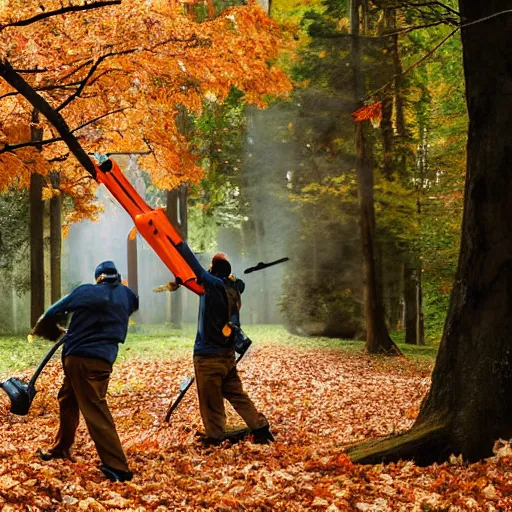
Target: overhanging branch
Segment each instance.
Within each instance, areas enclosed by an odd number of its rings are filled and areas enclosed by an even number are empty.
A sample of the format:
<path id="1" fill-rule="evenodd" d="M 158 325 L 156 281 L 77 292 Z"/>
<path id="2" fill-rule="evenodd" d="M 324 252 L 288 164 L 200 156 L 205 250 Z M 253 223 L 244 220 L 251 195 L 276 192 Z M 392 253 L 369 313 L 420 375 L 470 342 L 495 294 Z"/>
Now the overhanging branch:
<path id="1" fill-rule="evenodd" d="M 71 12 L 78 12 L 92 9 L 121 4 L 121 0 L 106 0 L 102 1 L 97 1 L 88 3 L 84 5 L 70 6 L 60 8 L 53 11 L 43 12 L 36 15 L 30 18 L 0 25 L 0 31 L 8 27 L 27 26 L 41 20 Z"/>

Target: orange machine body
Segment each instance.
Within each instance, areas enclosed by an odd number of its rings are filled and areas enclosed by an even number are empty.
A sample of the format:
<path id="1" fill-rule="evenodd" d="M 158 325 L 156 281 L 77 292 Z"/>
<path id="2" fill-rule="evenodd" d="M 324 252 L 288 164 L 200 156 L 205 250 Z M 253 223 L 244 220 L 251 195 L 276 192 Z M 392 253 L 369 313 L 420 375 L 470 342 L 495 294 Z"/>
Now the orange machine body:
<path id="1" fill-rule="evenodd" d="M 96 178 L 98 182 L 103 183 L 132 218 L 138 231 L 174 275 L 182 280 L 184 286 L 199 295 L 204 294 L 204 287 L 197 283 L 197 277 L 175 246 L 184 241 L 173 226 L 162 208 L 156 209 L 151 209 L 140 196 L 135 189 L 122 173 L 115 161 L 110 159 L 96 168 L 97 174 Z"/>

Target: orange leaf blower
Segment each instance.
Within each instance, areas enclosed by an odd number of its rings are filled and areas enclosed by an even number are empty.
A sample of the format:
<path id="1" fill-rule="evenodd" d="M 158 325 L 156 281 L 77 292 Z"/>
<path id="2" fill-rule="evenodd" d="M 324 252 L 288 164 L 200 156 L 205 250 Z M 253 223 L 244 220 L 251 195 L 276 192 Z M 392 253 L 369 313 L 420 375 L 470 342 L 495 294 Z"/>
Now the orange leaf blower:
<path id="1" fill-rule="evenodd" d="M 204 294 L 204 287 L 196 282 L 198 278 L 176 248 L 183 240 L 174 228 L 162 208 L 152 209 L 147 205 L 121 171 L 115 161 L 108 159 L 99 165 L 95 164 L 97 173 L 96 177 L 97 181 L 105 185 L 116 199 L 132 218 L 138 231 L 174 275 L 181 280 L 184 286 L 199 295 Z"/>

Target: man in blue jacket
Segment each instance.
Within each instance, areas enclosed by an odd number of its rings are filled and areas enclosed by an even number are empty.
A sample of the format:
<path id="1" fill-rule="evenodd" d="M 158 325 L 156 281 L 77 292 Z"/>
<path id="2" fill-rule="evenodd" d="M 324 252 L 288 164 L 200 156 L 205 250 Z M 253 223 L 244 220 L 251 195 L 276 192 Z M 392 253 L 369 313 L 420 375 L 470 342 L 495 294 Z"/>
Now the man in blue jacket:
<path id="1" fill-rule="evenodd" d="M 242 280 L 234 278 L 231 274 L 231 266 L 225 254 L 219 253 L 214 256 L 210 270 L 204 269 L 186 243 L 179 244 L 178 249 L 198 278 L 198 282 L 204 284 L 205 292 L 200 298 L 198 325 L 194 348 L 194 367 L 201 415 L 206 433 L 206 444 L 216 444 L 230 438 L 230 434 L 225 432 L 226 420 L 224 399 L 228 400 L 247 425 L 256 443 L 267 443 L 274 440 L 266 417 L 256 409 L 255 405 L 245 392 L 236 367 L 234 347 L 227 333 L 222 331 L 228 322 L 230 314 L 238 319 L 239 304 L 232 307 L 228 306 L 228 294 L 226 288 L 236 288 L 239 295 L 244 291 L 245 285 Z"/>
<path id="2" fill-rule="evenodd" d="M 96 284 L 86 284 L 79 286 L 47 310 L 33 329 L 34 334 L 38 334 L 38 326 L 58 321 L 65 314 L 72 313 L 70 324 L 64 338 L 62 357 L 65 378 L 58 394 L 60 414 L 60 424 L 54 445 L 48 452 L 40 451 L 40 457 L 44 460 L 59 458 L 72 459 L 70 451 L 79 422 L 79 415 L 81 411 L 102 463 L 100 469 L 111 481 L 122 481 L 131 480 L 132 476 L 106 400 L 106 396 L 113 363 L 117 356 L 119 343 L 124 343 L 127 333 L 129 316 L 138 309 L 138 298 L 130 289 L 121 283 L 121 277 L 112 261 L 104 261 L 95 270 Z"/>

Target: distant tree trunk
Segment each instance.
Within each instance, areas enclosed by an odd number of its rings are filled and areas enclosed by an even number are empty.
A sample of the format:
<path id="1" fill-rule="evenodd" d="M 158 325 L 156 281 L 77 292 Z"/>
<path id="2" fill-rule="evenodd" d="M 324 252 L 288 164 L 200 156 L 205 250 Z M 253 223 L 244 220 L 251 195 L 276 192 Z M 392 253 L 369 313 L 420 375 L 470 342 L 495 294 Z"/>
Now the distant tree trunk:
<path id="1" fill-rule="evenodd" d="M 134 226 L 129 232 L 127 238 L 127 269 L 128 273 L 127 278 L 129 288 L 138 296 L 138 261 L 137 238 L 137 232 Z"/>
<path id="2" fill-rule="evenodd" d="M 396 127 L 396 133 L 398 141 L 398 173 L 401 179 L 405 180 L 407 178 L 406 174 L 407 170 L 406 151 L 406 145 L 408 137 L 405 119 L 404 96 L 404 85 L 403 70 L 400 57 L 398 38 L 398 34 L 391 35 L 392 41 L 393 70 L 394 74 L 394 96 Z M 396 28 L 396 11 L 393 9 L 393 28 Z"/>
<path id="3" fill-rule="evenodd" d="M 261 6 L 265 11 L 268 15 L 270 15 L 271 7 L 272 0 L 258 0 Z"/>
<path id="4" fill-rule="evenodd" d="M 44 179 L 40 174 L 32 173 L 30 180 L 29 202 L 30 206 L 30 270 L 31 292 L 31 305 L 30 320 L 33 327 L 44 311 L 45 307 L 44 255 L 44 236 L 43 229 L 44 203 L 42 199 L 42 191 L 44 184 Z M 43 136 L 43 130 L 38 126 L 39 122 L 39 112 L 34 109 L 32 113 L 31 124 L 31 141 L 36 142 L 41 141 Z"/>
<path id="5" fill-rule="evenodd" d="M 421 275 L 420 260 L 413 250 L 408 250 L 403 256 L 403 283 L 405 343 L 410 344 L 424 344 L 424 332 L 422 306 Z M 404 183 L 408 180 L 407 171 L 406 145 L 409 139 L 406 127 L 403 92 L 404 81 L 397 34 L 388 35 L 388 49 L 392 55 L 394 80 L 393 78 L 396 135 L 393 139 L 393 169 Z M 385 9 L 385 29 L 392 32 L 396 31 L 396 9 Z"/>
<path id="6" fill-rule="evenodd" d="M 61 271 L 62 234 L 62 222 L 61 218 L 62 206 L 62 196 L 59 194 L 53 196 L 50 200 L 50 263 L 51 285 L 51 300 L 52 304 L 59 300 L 62 294 Z M 54 171 L 50 176 L 53 188 L 58 190 L 60 186 L 60 174 Z"/>
<path id="7" fill-rule="evenodd" d="M 261 323 L 266 324 L 270 323 L 270 310 L 271 304 L 268 291 L 269 287 L 267 284 L 267 273 L 261 271 L 259 278 L 261 285 Z M 264 238 L 265 234 L 264 229 L 264 224 L 263 220 L 259 219 L 255 222 L 255 247 L 257 251 L 257 261 L 265 261 L 265 256 L 262 250 L 264 246 Z"/>
<path id="8" fill-rule="evenodd" d="M 510 7 L 509 0 L 459 0 L 461 18 L 467 22 L 480 19 L 486 20 L 461 28 L 469 125 L 467 151 L 467 165 L 461 243 L 458 266 L 445 327 L 432 377 L 432 386 L 421 406 L 419 415 L 411 430 L 401 435 L 351 448 L 348 452 L 354 461 L 372 464 L 409 458 L 422 465 L 445 461 L 453 453 L 471 462 L 490 456 L 495 440 L 512 438 L 512 357 L 511 344 L 512 322 L 512 232 L 510 228 L 510 213 L 512 209 L 512 125 L 508 116 L 512 109 L 512 53 L 512 19 L 509 15 L 491 16 Z"/>
<path id="9" fill-rule="evenodd" d="M 376 260 L 375 235 L 375 219 L 373 195 L 373 175 L 372 162 L 367 150 L 363 124 L 367 121 L 356 123 L 356 161 L 359 197 L 363 266 L 363 271 L 365 295 L 366 339 L 366 349 L 369 353 L 392 352 L 396 353 L 400 352 L 390 337 L 386 326 L 381 286 L 379 280 L 378 266 Z"/>
<path id="10" fill-rule="evenodd" d="M 366 350 L 370 353 L 400 353 L 399 349 L 390 338 L 385 321 L 385 316 L 382 293 L 382 287 L 379 276 L 375 239 L 375 219 L 373 189 L 373 163 L 364 132 L 366 121 L 355 123 L 356 164 L 360 210 L 360 218 L 362 250 L 366 326 Z M 360 19 L 359 14 L 360 0 L 351 0 L 350 7 L 351 41 L 351 58 L 352 62 L 355 105 L 355 109 L 359 107 L 364 94 L 364 83 L 361 68 L 360 44 L 359 29 Z"/>
<path id="11" fill-rule="evenodd" d="M 173 226 L 178 232 L 183 239 L 187 238 L 188 231 L 187 220 L 187 185 L 185 184 L 167 192 L 167 215 Z M 183 313 L 183 302 L 182 292 L 181 288 L 171 294 L 171 324 L 176 328 L 182 329 Z"/>
<path id="12" fill-rule="evenodd" d="M 394 145 L 393 110 L 393 92 L 389 89 L 385 89 L 381 97 L 382 107 L 382 118 L 380 127 L 381 129 L 383 156 L 383 162 L 382 171 L 383 177 L 389 181 L 393 180 L 393 174 L 395 170 Z M 384 8 L 384 22 L 382 35 L 385 35 L 387 31 L 393 30 L 395 26 L 395 9 Z M 393 43 L 389 36 L 385 39 L 386 43 L 385 48 L 388 52 L 388 55 L 392 55 Z"/>
<path id="13" fill-rule="evenodd" d="M 404 286 L 404 317 L 405 343 L 414 345 L 417 344 L 417 320 L 418 316 L 417 311 L 417 286 L 415 269 L 415 265 L 409 261 L 405 261 L 403 266 Z"/>

